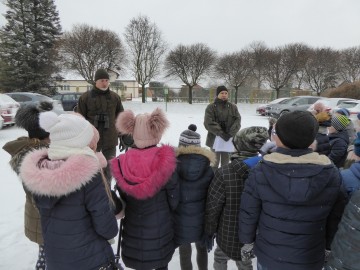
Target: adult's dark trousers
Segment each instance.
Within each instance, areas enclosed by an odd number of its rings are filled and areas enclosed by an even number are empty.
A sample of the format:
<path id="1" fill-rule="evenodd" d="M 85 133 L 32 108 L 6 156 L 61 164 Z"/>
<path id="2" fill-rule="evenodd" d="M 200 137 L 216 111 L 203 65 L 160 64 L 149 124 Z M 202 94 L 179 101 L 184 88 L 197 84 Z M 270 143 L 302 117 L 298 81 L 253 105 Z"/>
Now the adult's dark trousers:
<path id="1" fill-rule="evenodd" d="M 102 148 L 98 146 L 97 150 L 98 152 L 101 151 L 105 158 L 108 162 L 107 165 L 104 171 L 104 174 L 109 184 L 111 184 L 112 175 L 111 172 L 110 167 L 110 163 L 109 161 L 115 157 L 116 155 L 116 146 L 106 148 Z"/>
<path id="2" fill-rule="evenodd" d="M 189 244 L 185 244 L 180 246 L 179 249 L 180 261 L 180 265 L 182 270 L 192 270 L 193 268 L 191 260 L 192 254 L 192 246 L 189 242 Z M 197 251 L 196 258 L 197 263 L 198 267 L 199 270 L 207 270 L 208 268 L 208 254 L 206 246 L 202 245 L 198 242 L 196 242 L 195 245 Z"/>
<path id="3" fill-rule="evenodd" d="M 216 161 L 212 168 L 214 170 L 218 169 L 219 165 L 223 166 L 228 164 L 230 160 L 230 154 L 227 152 L 215 152 L 214 149 L 210 149 L 215 153 L 216 157 Z"/>

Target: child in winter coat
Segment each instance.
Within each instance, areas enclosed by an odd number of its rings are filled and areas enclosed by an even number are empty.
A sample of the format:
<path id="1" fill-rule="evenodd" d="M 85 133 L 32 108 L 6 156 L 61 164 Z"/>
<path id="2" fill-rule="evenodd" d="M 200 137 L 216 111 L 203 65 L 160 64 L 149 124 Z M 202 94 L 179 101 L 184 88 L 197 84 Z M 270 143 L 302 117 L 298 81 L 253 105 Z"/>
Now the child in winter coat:
<path id="1" fill-rule="evenodd" d="M 126 267 L 136 269 L 166 269 L 171 259 L 175 249 L 174 236 L 174 229 L 172 211 L 176 208 L 178 201 L 178 193 L 177 176 L 175 172 L 176 166 L 176 158 L 174 148 L 167 145 L 157 146 L 161 139 L 162 135 L 169 124 L 163 111 L 158 108 L 151 113 L 140 114 L 136 116 L 131 110 L 126 110 L 117 117 L 116 127 L 121 134 L 131 134 L 135 145 L 127 151 L 111 161 L 111 169 L 122 197 L 126 204 L 121 243 L 122 247 L 122 259 Z"/>
<path id="2" fill-rule="evenodd" d="M 324 263 L 326 240 L 328 232 L 334 226 L 328 226 L 328 220 L 332 220 L 330 214 L 334 208 L 340 191 L 341 179 L 338 170 L 327 156 L 316 153 L 309 147 L 314 141 L 318 128 L 318 123 L 313 115 L 306 111 L 295 111 L 283 115 L 279 118 L 272 133 L 273 140 L 278 144 L 275 152 L 264 156 L 262 161 L 257 164 L 250 172 L 241 198 L 239 225 L 239 240 L 245 244 L 242 251 L 244 255 L 250 252 L 249 248 L 254 242 L 254 252 L 257 257 L 258 270 L 264 269 L 271 270 L 285 269 L 298 270 L 321 270 Z"/>
<path id="3" fill-rule="evenodd" d="M 352 193 L 359 189 L 360 189 L 360 131 L 359 133 L 358 131 L 356 140 L 354 142 L 354 162 L 350 167 L 350 168 L 342 170 L 341 173 L 343 180 L 343 184 L 345 189 L 347 193 L 351 196 Z"/>
<path id="4" fill-rule="evenodd" d="M 208 188 L 214 175 L 211 165 L 215 163 L 215 154 L 211 151 L 201 147 L 201 141 L 200 134 L 196 133 L 197 125 L 191 124 L 188 128 L 180 134 L 179 142 L 179 146 L 176 151 L 178 161 L 177 172 L 179 176 L 180 195 L 179 204 L 176 209 L 174 217 L 175 223 L 175 243 L 179 245 L 180 265 L 182 270 L 188 270 L 193 269 L 191 260 L 192 250 L 191 243 L 194 243 L 197 251 L 197 264 L 199 270 L 208 270 L 208 254 L 206 246 L 203 241 L 204 237 L 205 205 Z"/>
<path id="5" fill-rule="evenodd" d="M 28 190 L 33 194 L 40 213 L 46 253 L 46 269 L 67 270 L 90 269 L 112 269 L 114 262 L 114 254 L 108 240 L 114 238 L 118 231 L 117 224 L 110 201 L 110 192 L 101 173 L 101 168 L 106 166 L 105 158 L 100 153 L 96 154 L 88 145 L 92 144 L 94 134 L 92 125 L 82 117 L 72 114 L 57 115 L 53 112 L 45 112 L 40 114 L 39 119 L 40 126 L 46 131 L 50 133 L 50 143 L 49 148 L 32 152 L 25 156 L 20 168 L 20 177 Z"/>
<path id="6" fill-rule="evenodd" d="M 323 155 L 329 155 L 330 153 L 331 148 L 330 141 L 328 134 L 328 129 L 331 125 L 331 117 L 329 113 L 324 111 L 322 111 L 315 115 L 316 120 L 318 121 L 319 127 L 318 131 L 315 138 L 316 142 L 316 147 L 315 151 Z"/>
<path id="7" fill-rule="evenodd" d="M 39 126 L 39 113 L 52 110 L 53 106 L 51 102 L 42 102 L 37 106 L 33 105 L 21 106 L 18 110 L 15 117 L 15 124 L 19 127 L 24 128 L 28 133 L 28 137 L 23 136 L 7 143 L 3 147 L 3 149 L 8 152 L 11 156 L 10 164 L 13 170 L 19 175 L 19 169 L 25 155 L 36 149 L 47 148 L 49 144 L 49 133 L 47 132 Z M 37 270 L 45 270 L 46 264 L 45 257 L 45 253 L 39 213 L 32 195 L 24 185 L 23 186 L 26 195 L 24 211 L 25 209 L 24 219 L 25 235 L 29 240 L 38 244 L 39 248 L 38 259 L 35 268 Z"/>
<path id="8" fill-rule="evenodd" d="M 205 216 L 205 231 L 208 236 L 216 235 L 217 246 L 214 253 L 214 260 L 213 269 L 217 270 L 226 269 L 228 260 L 234 260 L 238 268 L 242 270 L 252 270 L 252 263 L 251 259 L 245 260 L 241 258 L 241 249 L 244 245 L 239 241 L 238 228 L 240 202 L 246 180 L 251 166 L 245 162 L 248 158 L 258 157 L 260 149 L 268 139 L 268 133 L 265 127 L 254 126 L 240 130 L 234 137 L 233 143 L 235 147 L 236 151 L 231 157 L 231 163 L 222 167 L 215 172 L 215 176 L 209 187 L 207 198 Z"/>
<path id="9" fill-rule="evenodd" d="M 331 121 L 331 125 L 328 129 L 329 132 L 330 152 L 328 155 L 329 159 L 339 168 L 343 168 L 347 155 L 347 151 L 349 143 L 349 136 L 345 128 L 349 125 L 350 120 L 346 116 L 338 114 L 333 114 Z"/>

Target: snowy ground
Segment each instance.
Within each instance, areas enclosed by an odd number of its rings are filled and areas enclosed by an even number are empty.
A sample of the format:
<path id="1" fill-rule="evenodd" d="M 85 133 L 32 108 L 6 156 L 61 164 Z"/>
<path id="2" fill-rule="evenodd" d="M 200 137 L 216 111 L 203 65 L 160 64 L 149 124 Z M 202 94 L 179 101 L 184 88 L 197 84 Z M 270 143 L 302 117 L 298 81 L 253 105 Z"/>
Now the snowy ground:
<path id="1" fill-rule="evenodd" d="M 0 214 L 1 218 L 0 223 L 0 269 L 30 270 L 34 268 L 37 257 L 37 245 L 27 239 L 24 235 L 24 220 L 23 222 L 25 196 L 21 185 L 17 177 L 8 164 L 10 157 L 8 153 L 1 149 L 0 154 L 1 190 L 0 193 Z M 150 112 L 157 107 L 162 108 L 166 113 L 171 125 L 162 138 L 161 143 L 166 143 L 177 146 L 180 133 L 186 129 L 189 124 L 196 124 L 198 128 L 197 132 L 200 133 L 203 147 L 205 147 L 206 131 L 203 125 L 204 112 L 207 104 L 200 104 L 158 103 L 149 102 L 144 104 L 138 101 L 128 101 L 123 104 L 125 109 L 132 109 L 136 114 L 144 112 Z M 268 122 L 266 117 L 256 115 L 255 110 L 258 104 L 237 104 L 242 118 L 242 128 L 256 125 L 268 127 Z M 20 136 L 27 135 L 25 131 L 16 127 L 8 127 L 0 130 L 0 145 L 1 147 L 8 141 L 15 139 Z M 180 269 L 179 258 L 178 252 L 176 251 L 169 265 L 169 270 L 175 270 Z M 209 269 L 212 269 L 213 257 L 213 251 L 209 255 Z M 228 270 L 233 270 L 237 269 L 234 263 L 230 262 L 228 265 Z M 197 270 L 195 256 L 196 252 L 193 252 L 193 261 L 194 269 Z M 113 246 L 115 252 L 116 250 L 116 243 Z"/>

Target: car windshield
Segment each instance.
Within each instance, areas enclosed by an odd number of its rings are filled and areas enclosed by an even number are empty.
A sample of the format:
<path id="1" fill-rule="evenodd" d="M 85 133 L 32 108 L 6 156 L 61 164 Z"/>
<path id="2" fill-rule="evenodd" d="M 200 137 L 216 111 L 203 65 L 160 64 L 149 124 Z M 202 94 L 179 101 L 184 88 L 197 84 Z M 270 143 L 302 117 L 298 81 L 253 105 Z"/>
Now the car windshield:
<path id="1" fill-rule="evenodd" d="M 358 102 L 343 102 L 337 107 L 344 108 L 352 108 L 359 104 Z"/>
<path id="2" fill-rule="evenodd" d="M 40 101 L 46 101 L 51 102 L 52 100 L 52 98 L 45 96 L 41 95 L 37 95 L 37 99 Z"/>
<path id="3" fill-rule="evenodd" d="M 61 100 L 61 95 L 56 95 L 52 97 L 54 100 Z"/>

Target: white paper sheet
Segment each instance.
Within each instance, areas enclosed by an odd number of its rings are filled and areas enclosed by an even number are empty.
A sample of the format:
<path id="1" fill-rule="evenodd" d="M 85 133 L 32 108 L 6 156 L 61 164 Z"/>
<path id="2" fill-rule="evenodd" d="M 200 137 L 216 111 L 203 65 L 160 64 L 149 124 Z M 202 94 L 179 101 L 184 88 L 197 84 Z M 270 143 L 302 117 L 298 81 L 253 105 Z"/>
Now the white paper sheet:
<path id="1" fill-rule="evenodd" d="M 233 142 L 233 138 L 231 138 L 227 141 L 223 140 L 220 136 L 216 136 L 213 146 L 214 151 L 217 152 L 229 152 L 231 153 L 235 151 L 235 150 L 232 140 Z"/>

